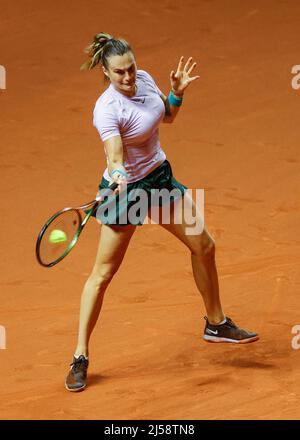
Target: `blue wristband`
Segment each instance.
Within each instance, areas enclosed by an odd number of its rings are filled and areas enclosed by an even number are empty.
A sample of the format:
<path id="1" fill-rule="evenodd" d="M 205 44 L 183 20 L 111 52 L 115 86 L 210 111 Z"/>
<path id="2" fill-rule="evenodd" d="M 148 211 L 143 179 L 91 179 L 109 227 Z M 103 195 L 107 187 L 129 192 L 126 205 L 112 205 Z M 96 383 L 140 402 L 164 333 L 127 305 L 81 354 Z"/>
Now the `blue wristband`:
<path id="1" fill-rule="evenodd" d="M 169 104 L 176 107 L 180 107 L 182 104 L 183 98 L 176 97 L 172 92 L 171 90 L 168 97 Z"/>
<path id="2" fill-rule="evenodd" d="M 110 175 L 112 178 L 112 176 L 115 172 L 119 172 L 123 177 L 127 178 L 127 173 L 123 171 L 118 169 L 114 169 Z"/>

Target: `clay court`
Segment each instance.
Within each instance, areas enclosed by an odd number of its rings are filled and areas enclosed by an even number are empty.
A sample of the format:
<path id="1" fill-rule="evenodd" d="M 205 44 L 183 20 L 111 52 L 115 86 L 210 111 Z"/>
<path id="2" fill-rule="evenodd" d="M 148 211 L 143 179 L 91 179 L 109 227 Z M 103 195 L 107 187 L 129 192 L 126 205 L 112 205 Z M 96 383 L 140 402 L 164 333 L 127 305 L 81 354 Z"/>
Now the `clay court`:
<path id="1" fill-rule="evenodd" d="M 0 90 L 0 103 L 2 223 L 0 324 L 6 328 L 6 349 L 0 349 L 1 368 L 0 419 L 299 419 L 300 351 L 292 347 L 292 328 L 300 323 L 300 243 L 299 234 L 300 192 L 299 115 L 300 91 L 292 87 L 292 66 L 300 64 L 299 18 L 300 5 L 296 0 L 154 1 L 149 4 L 135 0 L 108 2 L 98 0 L 50 1 L 25 0 L 1 3 L 0 62 L 6 69 L 6 90 Z M 78 67 L 86 60 L 83 50 L 95 34 L 101 31 L 124 37 L 132 44 L 139 68 L 148 71 L 166 95 L 169 90 L 169 75 L 181 55 L 194 57 L 201 78 L 187 90 L 181 111 L 174 124 L 161 124 L 161 143 L 177 179 L 190 188 L 205 188 L 205 220 L 216 241 L 220 289 L 225 312 L 241 326 L 259 332 L 260 340 L 252 344 L 209 344 L 202 340 L 205 309 L 193 279 L 189 252 L 183 245 L 159 226 L 148 224 L 136 230 L 122 265 L 106 294 L 101 315 L 91 340 L 90 353 L 89 387 L 82 393 L 68 393 L 63 386 L 76 342 L 81 291 L 94 262 L 101 226 L 92 218 L 71 254 L 55 267 L 48 269 L 39 266 L 35 258 L 35 242 L 40 228 L 51 214 L 65 206 L 75 206 L 94 199 L 105 164 L 103 146 L 91 120 L 94 103 L 105 88 L 101 71 L 81 72 Z"/>

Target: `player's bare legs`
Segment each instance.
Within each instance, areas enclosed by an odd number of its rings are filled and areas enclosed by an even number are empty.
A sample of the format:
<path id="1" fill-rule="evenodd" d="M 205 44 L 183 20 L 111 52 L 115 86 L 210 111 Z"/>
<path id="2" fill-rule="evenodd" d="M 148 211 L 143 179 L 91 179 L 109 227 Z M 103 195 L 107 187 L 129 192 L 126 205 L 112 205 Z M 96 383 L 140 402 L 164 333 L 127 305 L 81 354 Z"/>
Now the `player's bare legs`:
<path id="1" fill-rule="evenodd" d="M 213 239 L 205 226 L 202 232 L 195 235 L 188 235 L 187 230 L 192 227 L 186 223 L 183 213 L 183 209 L 191 209 L 194 217 L 196 214 L 196 207 L 190 195 L 186 192 L 185 197 L 185 203 L 176 203 L 171 205 L 170 224 L 161 224 L 164 228 L 170 232 L 183 242 L 187 246 L 191 252 L 191 259 L 194 277 L 197 287 L 203 298 L 209 322 L 217 324 L 225 319 L 221 304 L 219 293 L 219 288 L 217 271 L 215 261 L 215 244 Z M 174 220 L 176 215 L 176 209 L 181 209 L 183 214 L 179 217 L 183 219 L 181 224 L 176 224 Z M 203 226 L 203 220 L 198 218 L 198 224 Z"/>
<path id="2" fill-rule="evenodd" d="M 90 337 L 96 323 L 101 310 L 104 294 L 110 282 L 117 271 L 123 259 L 129 243 L 136 227 L 131 225 L 125 226 L 115 226 L 111 227 L 106 225 L 102 225 L 100 239 L 95 263 L 91 274 L 85 284 L 81 298 L 80 315 L 78 342 L 75 353 L 76 356 L 82 355 L 88 356 L 88 345 Z"/>
<path id="3" fill-rule="evenodd" d="M 194 278 L 199 291 L 202 295 L 207 313 L 206 322 L 203 339 L 209 342 L 226 342 L 242 344 L 256 341 L 259 337 L 257 333 L 246 330 L 237 326 L 229 317 L 224 315 L 221 304 L 219 293 L 219 288 L 217 271 L 215 261 L 215 243 L 204 224 L 199 210 L 188 193 L 185 193 L 185 203 L 177 202 L 171 206 L 170 220 L 170 224 L 160 224 L 167 230 L 173 234 L 183 242 L 191 250 L 191 258 Z M 199 231 L 197 234 L 190 234 L 191 225 L 186 222 L 183 212 L 184 209 L 189 209 L 196 221 L 191 229 Z M 177 224 L 176 219 L 179 211 L 181 214 L 179 217 L 183 220 Z"/>

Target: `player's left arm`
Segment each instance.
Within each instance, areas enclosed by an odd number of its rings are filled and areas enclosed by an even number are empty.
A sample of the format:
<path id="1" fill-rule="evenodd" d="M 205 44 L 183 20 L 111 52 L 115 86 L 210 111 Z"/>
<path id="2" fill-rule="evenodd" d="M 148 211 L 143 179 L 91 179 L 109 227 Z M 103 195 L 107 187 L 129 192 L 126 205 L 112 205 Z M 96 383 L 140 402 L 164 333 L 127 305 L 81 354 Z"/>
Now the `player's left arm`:
<path id="1" fill-rule="evenodd" d="M 162 93 L 160 96 L 164 103 L 165 109 L 165 115 L 162 121 L 162 122 L 167 123 L 172 123 L 174 120 L 176 116 L 179 111 L 180 107 L 175 107 L 171 105 L 167 97 Z"/>
<path id="2" fill-rule="evenodd" d="M 170 75 L 171 89 L 170 95 L 167 97 L 163 94 L 160 95 L 164 103 L 165 107 L 165 115 L 163 119 L 163 122 L 169 123 L 173 122 L 181 106 L 185 89 L 189 86 L 190 83 L 200 78 L 199 74 L 191 78 L 190 75 L 196 66 L 196 62 L 192 63 L 192 56 L 188 59 L 185 65 L 183 65 L 184 61 L 184 57 L 182 56 L 179 61 L 176 73 L 172 70 Z"/>

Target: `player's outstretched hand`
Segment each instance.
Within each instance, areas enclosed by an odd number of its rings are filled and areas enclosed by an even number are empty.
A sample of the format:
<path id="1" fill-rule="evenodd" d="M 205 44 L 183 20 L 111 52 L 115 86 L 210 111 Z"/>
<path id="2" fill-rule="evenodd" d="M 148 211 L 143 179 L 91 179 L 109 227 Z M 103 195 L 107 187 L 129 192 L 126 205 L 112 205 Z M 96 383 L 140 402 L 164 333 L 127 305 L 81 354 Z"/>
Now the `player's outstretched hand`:
<path id="1" fill-rule="evenodd" d="M 192 82 L 200 78 L 200 76 L 198 75 L 192 77 L 190 76 L 192 72 L 196 66 L 196 62 L 192 63 L 193 58 L 191 56 L 187 61 L 184 66 L 184 58 L 182 55 L 178 64 L 177 71 L 172 70 L 170 76 L 171 88 L 173 93 L 177 96 L 182 96 L 185 90 L 189 85 Z"/>

